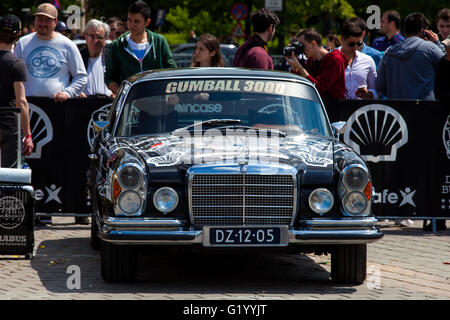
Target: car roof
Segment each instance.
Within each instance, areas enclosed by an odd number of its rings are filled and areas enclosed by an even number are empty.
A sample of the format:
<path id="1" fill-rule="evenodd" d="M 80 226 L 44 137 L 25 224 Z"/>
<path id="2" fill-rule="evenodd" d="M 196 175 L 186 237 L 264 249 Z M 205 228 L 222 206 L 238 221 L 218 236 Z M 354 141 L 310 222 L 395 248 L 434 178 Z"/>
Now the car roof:
<path id="1" fill-rule="evenodd" d="M 262 78 L 284 80 L 288 80 L 311 85 L 312 83 L 308 80 L 293 73 L 281 71 L 241 68 L 231 68 L 209 67 L 204 68 L 187 68 L 163 69 L 146 71 L 134 75 L 126 80 L 132 84 L 149 80 L 160 79 L 162 80 L 174 78 L 197 77 L 212 77 L 216 78 L 225 77 L 233 77 L 238 78 L 242 77 L 249 78 Z"/>
<path id="2" fill-rule="evenodd" d="M 196 44 L 195 42 L 189 42 L 191 43 L 186 43 L 180 44 L 171 49 L 173 53 L 182 49 L 189 48 L 193 48 L 197 45 Z M 237 46 L 233 44 L 222 44 L 221 42 L 220 47 L 222 49 L 229 49 L 233 50 L 233 49 L 237 50 Z"/>

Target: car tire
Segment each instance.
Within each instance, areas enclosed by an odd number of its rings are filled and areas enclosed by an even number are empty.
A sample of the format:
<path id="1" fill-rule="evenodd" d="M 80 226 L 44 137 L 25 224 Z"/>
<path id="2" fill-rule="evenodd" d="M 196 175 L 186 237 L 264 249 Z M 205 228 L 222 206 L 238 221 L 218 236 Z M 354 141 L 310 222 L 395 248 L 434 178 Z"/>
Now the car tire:
<path id="1" fill-rule="evenodd" d="M 366 280 L 367 252 L 367 244 L 357 244 L 353 245 L 336 245 L 331 253 L 331 277 L 334 282 L 352 284 L 361 284 Z"/>
<path id="2" fill-rule="evenodd" d="M 101 274 L 104 281 L 109 282 L 131 282 L 135 280 L 137 268 L 136 269 L 137 256 L 134 247 L 123 245 L 115 245 L 101 240 Z"/>

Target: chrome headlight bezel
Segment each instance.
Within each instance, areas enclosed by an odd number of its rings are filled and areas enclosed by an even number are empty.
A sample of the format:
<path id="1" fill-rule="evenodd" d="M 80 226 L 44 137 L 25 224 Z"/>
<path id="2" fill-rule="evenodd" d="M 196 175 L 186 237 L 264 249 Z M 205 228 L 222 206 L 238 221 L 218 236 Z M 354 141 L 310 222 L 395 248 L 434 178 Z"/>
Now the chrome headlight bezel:
<path id="1" fill-rule="evenodd" d="M 154 193 L 153 198 L 153 203 L 156 209 L 162 213 L 165 214 L 169 213 L 175 210 L 177 207 L 179 203 L 179 198 L 178 194 L 173 188 L 169 187 L 161 187 Z M 162 194 L 162 192 L 169 192 L 173 197 L 174 195 L 174 204 L 169 208 L 164 208 L 160 205 L 159 200 L 161 200 L 156 198 Z"/>
<path id="2" fill-rule="evenodd" d="M 140 215 L 144 201 L 144 200 L 141 195 L 137 192 L 133 190 L 124 190 L 119 196 L 117 200 L 117 204 L 121 212 L 121 214 L 128 216 L 133 216 Z M 125 197 L 128 196 L 132 196 L 130 195 L 135 196 L 135 200 L 137 201 L 137 205 L 135 210 L 126 210 L 125 211 L 123 202 Z"/>
<path id="3" fill-rule="evenodd" d="M 361 191 L 351 191 L 345 195 L 342 203 L 345 210 L 349 215 L 354 216 L 359 216 L 363 215 L 366 210 L 368 206 L 368 200 Z M 354 196 L 358 196 L 363 204 L 360 211 L 352 211 L 350 206 L 349 205 L 350 198 Z"/>
<path id="4" fill-rule="evenodd" d="M 120 165 L 117 171 L 117 179 L 122 189 L 127 190 L 135 190 L 139 188 L 142 184 L 144 180 L 145 174 L 144 169 L 140 166 L 134 163 L 127 163 Z M 136 173 L 138 174 L 137 181 L 138 182 L 133 185 L 126 185 L 123 180 L 122 175 L 126 169 L 130 169 L 132 170 Z"/>
<path id="5" fill-rule="evenodd" d="M 342 170 L 337 189 L 338 196 L 341 202 L 341 206 L 344 216 L 348 216 L 352 217 L 359 216 L 368 216 L 371 214 L 371 210 L 372 188 L 370 175 L 368 169 L 364 165 L 357 163 L 359 164 L 351 164 L 347 166 Z M 357 212 L 353 212 L 348 209 L 348 201 L 350 196 L 355 193 L 360 194 L 364 199 L 364 209 Z M 358 185 L 352 185 L 349 181 L 349 176 L 354 170 L 358 170 L 361 175 L 361 172 L 364 176 L 361 181 Z"/>
<path id="6" fill-rule="evenodd" d="M 359 165 L 353 164 L 355 165 L 350 165 L 345 168 L 344 168 L 343 172 L 342 181 L 346 188 L 349 190 L 355 191 L 364 189 L 367 184 L 369 181 L 369 177 L 368 173 L 365 169 L 365 168 Z M 349 182 L 349 176 L 355 171 L 359 171 L 357 172 L 362 173 L 363 177 L 361 181 L 360 180 L 359 185 L 354 185 L 352 186 Z"/>
<path id="7" fill-rule="evenodd" d="M 332 208 L 334 204 L 334 197 L 332 193 L 327 189 L 323 188 L 318 188 L 311 192 L 311 193 L 308 198 L 308 203 L 311 209 L 312 210 L 320 215 L 322 215 L 330 211 Z M 323 199 L 325 199 L 325 197 L 329 197 L 325 200 L 329 200 L 327 207 L 320 209 L 316 202 L 313 199 L 316 195 Z M 319 193 L 321 193 L 320 197 Z"/>
<path id="8" fill-rule="evenodd" d="M 121 161 L 121 163 L 115 171 L 111 173 L 111 185 L 110 183 L 111 200 L 114 204 L 114 212 L 116 216 L 138 216 L 142 215 L 146 207 L 147 198 L 148 180 L 146 173 L 146 165 L 135 156 L 125 153 Z M 121 201 L 125 195 L 121 195 L 129 191 L 131 191 L 136 193 L 139 197 L 139 202 L 140 206 L 138 210 L 132 212 L 123 210 L 124 206 Z M 124 181 L 124 175 L 131 167 L 131 177 L 125 177 L 128 181 Z M 129 181 L 134 182 L 132 184 L 128 183 Z M 119 206 L 119 201 L 121 202 Z"/>

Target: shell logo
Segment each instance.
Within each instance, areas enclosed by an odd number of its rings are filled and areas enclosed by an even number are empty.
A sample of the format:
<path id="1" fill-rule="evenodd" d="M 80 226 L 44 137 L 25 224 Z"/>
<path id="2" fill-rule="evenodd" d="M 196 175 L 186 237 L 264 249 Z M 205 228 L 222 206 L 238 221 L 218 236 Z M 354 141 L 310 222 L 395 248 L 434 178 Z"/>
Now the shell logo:
<path id="1" fill-rule="evenodd" d="M 347 121 L 347 129 L 344 134 L 344 142 L 351 147 L 367 161 L 373 162 L 388 161 L 396 161 L 398 149 L 408 142 L 408 129 L 405 121 L 401 115 L 395 110 L 389 106 L 378 104 L 371 104 L 363 107 L 354 112 Z"/>
<path id="2" fill-rule="evenodd" d="M 450 160 L 450 115 L 448 115 L 447 120 L 444 126 L 443 131 L 443 138 L 444 148 L 445 148 L 448 159 Z"/>
<path id="3" fill-rule="evenodd" d="M 94 141 L 96 133 L 95 132 L 93 123 L 96 121 L 106 121 L 112 104 L 111 103 L 103 106 L 94 111 L 91 116 L 87 129 L 87 139 L 90 147 L 92 148 L 93 146 Z"/>
<path id="4" fill-rule="evenodd" d="M 36 159 L 40 159 L 42 154 L 42 148 L 47 144 L 53 139 L 53 127 L 51 122 L 44 110 L 37 106 L 29 102 L 29 111 L 30 127 L 33 141 L 34 145 L 34 150 L 32 154 L 26 157 L 29 158 Z"/>

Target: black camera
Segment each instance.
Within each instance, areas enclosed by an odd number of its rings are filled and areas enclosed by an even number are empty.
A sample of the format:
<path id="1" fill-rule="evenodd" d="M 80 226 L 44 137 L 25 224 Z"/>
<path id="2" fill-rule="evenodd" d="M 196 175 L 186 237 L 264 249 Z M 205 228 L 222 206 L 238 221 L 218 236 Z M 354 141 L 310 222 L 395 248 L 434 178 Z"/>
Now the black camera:
<path id="1" fill-rule="evenodd" d="M 291 56 L 292 52 L 297 56 L 304 53 L 304 47 L 302 43 L 298 41 L 293 41 L 292 43 L 288 45 L 283 48 L 283 56 Z"/>

